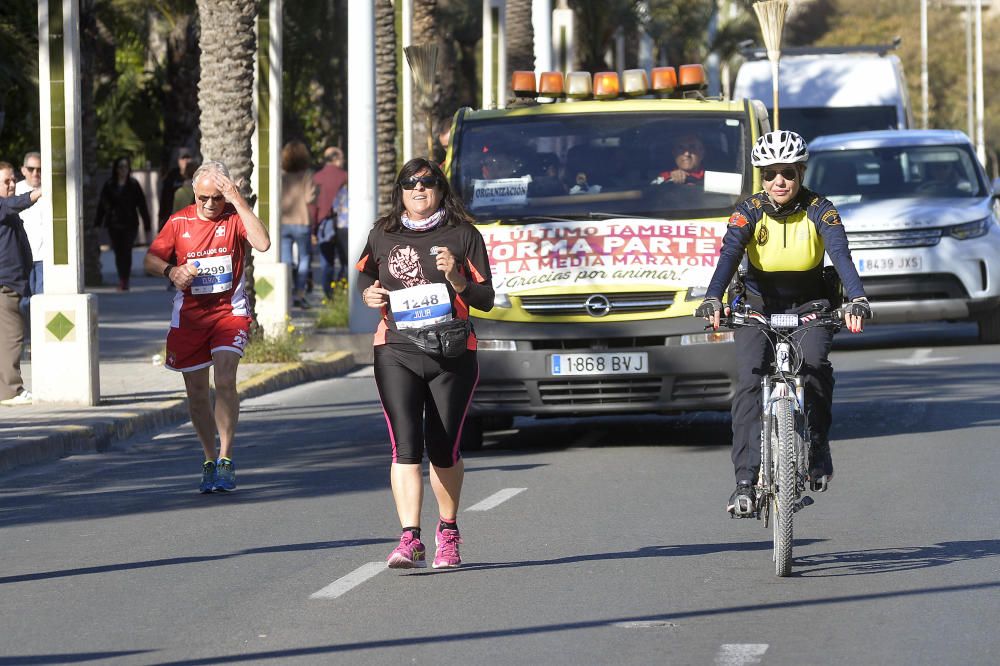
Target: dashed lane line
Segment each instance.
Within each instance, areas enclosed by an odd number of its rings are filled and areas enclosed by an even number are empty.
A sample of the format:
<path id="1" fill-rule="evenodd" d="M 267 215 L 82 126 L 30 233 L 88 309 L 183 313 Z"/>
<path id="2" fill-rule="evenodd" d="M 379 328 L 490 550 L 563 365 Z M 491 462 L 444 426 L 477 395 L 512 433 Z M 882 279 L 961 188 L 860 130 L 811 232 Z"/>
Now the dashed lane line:
<path id="1" fill-rule="evenodd" d="M 466 511 L 487 511 L 492 509 L 522 492 L 528 488 L 506 488 L 491 495 L 479 502 L 467 508 Z"/>
<path id="2" fill-rule="evenodd" d="M 322 589 L 310 595 L 309 599 L 335 599 L 388 568 L 385 561 L 366 563 L 345 576 L 331 583 Z"/>
<path id="3" fill-rule="evenodd" d="M 744 666 L 761 663 L 763 657 L 769 646 L 768 644 L 722 644 L 717 653 L 714 662 L 716 666 Z"/>

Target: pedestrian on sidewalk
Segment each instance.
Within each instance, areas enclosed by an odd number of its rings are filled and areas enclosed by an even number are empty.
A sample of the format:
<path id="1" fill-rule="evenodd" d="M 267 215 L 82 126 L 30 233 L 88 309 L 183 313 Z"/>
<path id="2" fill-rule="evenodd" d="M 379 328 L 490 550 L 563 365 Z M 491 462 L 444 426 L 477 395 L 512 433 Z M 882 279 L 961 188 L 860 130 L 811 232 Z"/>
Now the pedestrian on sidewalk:
<path id="1" fill-rule="evenodd" d="M 292 266 L 293 290 L 293 307 L 307 309 L 311 306 L 306 299 L 306 286 L 311 272 L 310 265 L 314 228 L 313 219 L 310 214 L 310 206 L 315 199 L 316 189 L 313 182 L 313 173 L 310 167 L 310 155 L 308 147 L 302 142 L 297 140 L 286 143 L 281 152 L 281 262 Z"/>
<path id="2" fill-rule="evenodd" d="M 337 195 L 342 192 L 347 182 L 347 173 L 344 169 L 344 155 L 342 150 L 335 146 L 327 146 L 323 153 L 323 166 L 313 175 L 313 181 L 317 187 L 316 198 L 310 206 L 310 214 L 318 229 L 322 228 L 326 230 L 320 248 L 322 284 L 324 294 L 328 300 L 333 298 L 333 283 L 335 279 L 335 267 L 339 257 L 340 263 L 340 273 L 346 275 L 347 247 L 347 228 L 341 233 L 341 224 L 346 225 L 346 212 L 343 220 L 340 220 L 334 203 Z M 341 242 L 345 250 L 341 256 Z M 346 211 L 346 195 L 343 205 Z M 331 230 L 333 235 L 330 241 Z"/>
<path id="3" fill-rule="evenodd" d="M 270 248 L 269 234 L 232 181 L 226 166 L 218 161 L 207 161 L 195 171 L 193 179 L 196 202 L 170 216 L 145 255 L 145 271 L 168 278 L 177 288 L 166 346 L 166 368 L 183 373 L 191 420 L 204 451 L 200 492 L 230 491 L 236 488 L 235 467 L 232 460 L 234 436 L 239 414 L 239 400 L 236 388 L 237 368 L 248 340 L 251 319 L 244 288 L 245 242 L 261 253 Z M 209 368 L 214 365 L 215 404 L 213 408 L 210 392 Z M 216 449 L 216 433 L 220 444 Z"/>
<path id="4" fill-rule="evenodd" d="M 374 340 L 374 376 L 386 418 L 392 450 L 390 481 L 402 532 L 399 544 L 387 558 L 390 569 L 426 566 L 426 550 L 421 540 L 420 516 L 423 492 L 422 461 L 425 449 L 430 463 L 430 482 L 438 507 L 434 568 L 451 568 L 461 565 L 459 546 L 461 539 L 456 520 L 465 470 L 460 454 L 461 432 L 479 375 L 476 338 L 468 323 L 469 307 L 490 311 L 495 301 L 485 243 L 472 218 L 436 163 L 417 157 L 404 164 L 393 188 L 391 211 L 375 223 L 357 265 L 362 299 L 367 306 L 381 310 L 382 316 Z M 432 349 L 417 343 L 432 326 L 444 336 L 454 335 L 455 347 Z"/>
<path id="5" fill-rule="evenodd" d="M 115 259 L 117 273 L 119 280 L 118 291 L 128 291 L 132 266 L 132 252 L 138 232 L 140 216 L 146 233 L 151 233 L 151 220 L 143 191 L 137 180 L 131 176 L 131 163 L 129 157 L 121 157 L 116 160 L 110 177 L 101 190 L 94 226 L 107 228 Z"/>
<path id="6" fill-rule="evenodd" d="M 20 300 L 29 294 L 28 282 L 32 263 L 31 249 L 19 213 L 35 203 L 41 197 L 41 191 L 37 189 L 15 196 L 15 178 L 13 165 L 7 162 L 0 162 L 0 405 L 7 406 L 31 405 L 33 396 L 24 387 L 20 367 L 24 338 L 24 321 L 20 306 Z"/>
<path id="7" fill-rule="evenodd" d="M 29 276 L 29 294 L 21 300 L 21 312 L 30 329 L 30 296 L 43 293 L 43 275 L 45 239 L 50 225 L 47 214 L 43 207 L 33 205 L 20 213 L 24 229 L 29 241 L 32 255 L 32 265 Z M 21 171 L 24 178 L 15 185 L 15 194 L 19 195 L 39 189 L 41 185 L 41 157 L 39 152 L 29 152 L 24 155 Z"/>

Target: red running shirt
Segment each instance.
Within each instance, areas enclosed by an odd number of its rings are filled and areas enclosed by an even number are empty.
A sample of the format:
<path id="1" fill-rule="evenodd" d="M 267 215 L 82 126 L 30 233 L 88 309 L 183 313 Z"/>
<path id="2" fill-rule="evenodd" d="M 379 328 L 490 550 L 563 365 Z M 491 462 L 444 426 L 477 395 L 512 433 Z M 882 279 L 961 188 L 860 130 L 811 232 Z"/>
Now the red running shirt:
<path id="1" fill-rule="evenodd" d="M 171 327 L 199 329 L 212 327 L 219 319 L 229 316 L 249 316 L 244 286 L 244 271 L 246 231 L 240 216 L 231 204 L 227 204 L 218 220 L 203 220 L 198 217 L 195 205 L 190 205 L 171 215 L 151 245 L 148 252 L 166 261 L 180 265 L 196 262 L 199 273 L 188 289 L 177 292 L 174 298 Z"/>

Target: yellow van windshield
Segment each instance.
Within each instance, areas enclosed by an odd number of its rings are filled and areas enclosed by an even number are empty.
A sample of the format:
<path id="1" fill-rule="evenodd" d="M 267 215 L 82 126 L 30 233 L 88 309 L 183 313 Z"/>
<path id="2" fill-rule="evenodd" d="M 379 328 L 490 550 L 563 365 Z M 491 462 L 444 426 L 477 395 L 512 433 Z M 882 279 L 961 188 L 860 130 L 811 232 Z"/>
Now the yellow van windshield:
<path id="1" fill-rule="evenodd" d="M 753 176 L 746 167 L 749 142 L 744 119 L 735 114 L 669 114 L 618 111 L 605 113 L 553 114 L 544 116 L 491 118 L 466 122 L 456 140 L 456 161 L 452 166 L 453 182 L 472 213 L 480 220 L 526 221 L 549 217 L 572 219 L 611 217 L 697 218 L 727 216 L 738 201 L 749 194 Z"/>

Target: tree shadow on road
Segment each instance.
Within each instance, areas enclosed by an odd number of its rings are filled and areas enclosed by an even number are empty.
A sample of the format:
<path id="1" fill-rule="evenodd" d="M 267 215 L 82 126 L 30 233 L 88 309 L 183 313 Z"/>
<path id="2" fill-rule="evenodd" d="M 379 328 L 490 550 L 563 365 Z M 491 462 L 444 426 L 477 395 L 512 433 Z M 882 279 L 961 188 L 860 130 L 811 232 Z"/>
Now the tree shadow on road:
<path id="1" fill-rule="evenodd" d="M 800 567 L 793 575 L 804 577 L 834 577 L 878 574 L 929 568 L 960 562 L 1000 556 L 1000 540 L 947 541 L 928 546 L 918 546 L 833 552 L 795 558 L 795 566 Z"/>
<path id="2" fill-rule="evenodd" d="M 370 538 L 335 541 L 326 541 L 290 544 L 283 544 L 246 549 L 231 553 L 211 555 L 176 557 L 142 561 L 100 565 L 0 577 L 0 585 L 86 575 L 170 566 L 209 562 L 262 554 L 336 549 L 387 543 L 393 543 L 393 539 Z"/>

